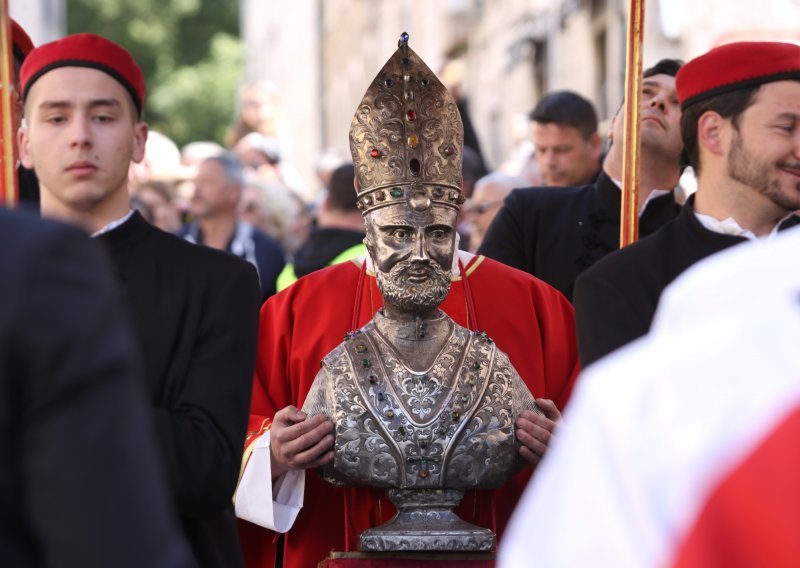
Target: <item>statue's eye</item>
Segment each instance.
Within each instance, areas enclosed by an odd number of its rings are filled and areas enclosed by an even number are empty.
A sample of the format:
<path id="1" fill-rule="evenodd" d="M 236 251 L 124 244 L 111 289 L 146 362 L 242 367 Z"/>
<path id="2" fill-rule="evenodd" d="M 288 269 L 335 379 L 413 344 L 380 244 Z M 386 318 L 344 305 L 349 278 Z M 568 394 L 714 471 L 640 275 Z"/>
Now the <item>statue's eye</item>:
<path id="1" fill-rule="evenodd" d="M 406 229 L 398 228 L 392 231 L 391 235 L 396 239 L 401 240 L 405 239 L 408 235 L 408 231 Z"/>
<path id="2" fill-rule="evenodd" d="M 432 232 L 431 235 L 434 239 L 438 240 L 442 240 L 446 237 L 446 233 L 445 231 L 441 229 L 437 229 Z"/>

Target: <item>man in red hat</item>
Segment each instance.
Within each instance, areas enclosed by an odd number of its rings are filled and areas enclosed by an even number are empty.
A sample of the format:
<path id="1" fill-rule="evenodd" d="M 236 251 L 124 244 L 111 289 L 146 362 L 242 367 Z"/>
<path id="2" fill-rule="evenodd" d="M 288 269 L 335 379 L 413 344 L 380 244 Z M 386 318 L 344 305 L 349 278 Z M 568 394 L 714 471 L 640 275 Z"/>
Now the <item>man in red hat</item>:
<path id="1" fill-rule="evenodd" d="M 242 564 L 231 501 L 237 478 L 246 423 L 255 352 L 259 299 L 258 279 L 252 265 L 232 255 L 192 244 L 152 226 L 130 207 L 127 185 L 129 163 L 142 160 L 148 128 L 141 120 L 146 86 L 141 70 L 126 49 L 97 35 L 78 34 L 41 46 L 29 54 L 20 72 L 28 125 L 20 130 L 19 141 L 22 163 L 35 169 L 40 181 L 42 213 L 80 226 L 105 246 L 115 263 L 121 292 L 125 297 L 138 339 L 152 412 L 174 498 L 185 534 L 201 567 L 230 567 Z"/>
<path id="2" fill-rule="evenodd" d="M 747 240 L 772 238 L 778 230 L 795 225 L 800 221 L 794 214 L 800 207 L 800 46 L 775 42 L 741 42 L 720 46 L 686 64 L 677 74 L 676 85 L 682 108 L 681 132 L 688 159 L 698 177 L 698 193 L 688 201 L 680 215 L 656 233 L 601 260 L 576 281 L 574 301 L 581 361 L 584 366 L 647 332 L 662 290 L 687 267 L 714 253 Z"/>

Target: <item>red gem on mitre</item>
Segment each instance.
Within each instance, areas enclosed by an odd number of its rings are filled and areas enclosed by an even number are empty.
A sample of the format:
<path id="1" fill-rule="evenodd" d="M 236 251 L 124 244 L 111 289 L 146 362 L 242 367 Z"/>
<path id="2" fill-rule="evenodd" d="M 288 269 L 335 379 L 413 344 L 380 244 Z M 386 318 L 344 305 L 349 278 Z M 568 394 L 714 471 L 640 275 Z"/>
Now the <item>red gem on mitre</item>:
<path id="1" fill-rule="evenodd" d="M 414 122 L 416 120 L 417 116 L 415 111 L 413 110 L 408 110 L 407 114 L 407 118 L 410 122 Z"/>
<path id="2" fill-rule="evenodd" d="M 376 159 L 379 158 L 380 158 L 381 154 L 380 150 L 376 149 L 372 149 L 372 150 L 370 153 L 371 157 Z"/>

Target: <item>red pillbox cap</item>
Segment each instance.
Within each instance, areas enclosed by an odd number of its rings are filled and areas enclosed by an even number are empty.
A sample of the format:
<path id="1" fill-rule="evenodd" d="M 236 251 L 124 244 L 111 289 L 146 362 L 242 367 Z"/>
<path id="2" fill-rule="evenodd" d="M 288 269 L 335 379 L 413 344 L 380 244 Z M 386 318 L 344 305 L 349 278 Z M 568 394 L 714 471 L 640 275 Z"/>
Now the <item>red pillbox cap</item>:
<path id="1" fill-rule="evenodd" d="M 129 52 L 118 44 L 94 34 L 83 33 L 68 36 L 41 46 L 33 50 L 26 59 L 20 71 L 23 100 L 26 99 L 32 85 L 47 72 L 60 67 L 86 67 L 103 71 L 118 81 L 131 95 L 141 117 L 145 96 L 145 81 L 141 70 Z"/>
<path id="2" fill-rule="evenodd" d="M 736 42 L 717 47 L 683 65 L 676 77 L 676 90 L 682 109 L 701 101 L 724 93 L 776 81 L 800 79 L 800 46 L 789 43 L 775 42 Z"/>
<path id="3" fill-rule="evenodd" d="M 24 61 L 28 54 L 34 49 L 34 45 L 31 39 L 25 30 L 17 22 L 12 19 L 11 21 L 12 33 L 12 41 L 14 56 L 20 61 Z"/>

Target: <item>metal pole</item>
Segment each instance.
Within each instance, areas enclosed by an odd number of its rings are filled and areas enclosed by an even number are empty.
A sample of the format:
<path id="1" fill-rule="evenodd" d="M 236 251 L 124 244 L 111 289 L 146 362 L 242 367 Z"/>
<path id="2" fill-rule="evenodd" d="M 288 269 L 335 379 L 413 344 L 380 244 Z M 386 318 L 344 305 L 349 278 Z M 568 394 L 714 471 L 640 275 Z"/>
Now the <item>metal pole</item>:
<path id="1" fill-rule="evenodd" d="M 640 101 L 642 85 L 642 53 L 644 14 L 644 0 L 630 0 L 627 27 L 626 56 L 624 126 L 623 155 L 623 183 L 620 221 L 620 248 L 637 241 L 638 236 L 638 202 L 639 182 L 640 130 Z"/>

